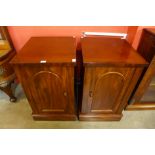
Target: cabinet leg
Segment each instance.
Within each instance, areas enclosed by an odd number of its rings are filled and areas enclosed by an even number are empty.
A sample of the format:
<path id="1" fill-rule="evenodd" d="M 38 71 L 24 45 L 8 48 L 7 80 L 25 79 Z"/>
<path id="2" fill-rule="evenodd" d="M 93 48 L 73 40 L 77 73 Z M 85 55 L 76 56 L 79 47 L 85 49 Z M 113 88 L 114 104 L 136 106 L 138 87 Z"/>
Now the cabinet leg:
<path id="1" fill-rule="evenodd" d="M 10 98 L 10 102 L 16 102 L 17 99 L 14 95 L 12 91 L 11 86 L 12 82 L 10 83 L 4 87 L 0 87 L 0 91 L 1 90 L 7 94 Z"/>

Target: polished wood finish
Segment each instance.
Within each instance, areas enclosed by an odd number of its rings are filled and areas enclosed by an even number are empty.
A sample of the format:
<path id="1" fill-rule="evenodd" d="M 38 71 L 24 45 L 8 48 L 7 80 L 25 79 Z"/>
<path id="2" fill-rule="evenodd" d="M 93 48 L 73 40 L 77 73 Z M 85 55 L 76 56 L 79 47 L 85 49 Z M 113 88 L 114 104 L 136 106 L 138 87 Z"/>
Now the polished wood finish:
<path id="1" fill-rule="evenodd" d="M 82 39 L 82 45 L 83 61 L 85 69 L 84 76 L 83 96 L 82 105 L 80 111 L 80 117 L 79 115 L 80 120 L 91 120 L 89 121 L 96 120 L 120 120 L 122 116 L 122 111 L 127 103 L 128 100 L 142 72 L 144 67 L 147 66 L 147 62 L 138 54 L 136 52 L 126 41 L 118 38 L 96 37 L 86 37 Z"/>
<path id="2" fill-rule="evenodd" d="M 71 60 L 74 59 L 76 59 L 76 55 L 75 48 L 76 44 L 75 42 L 75 38 L 71 37 L 32 37 L 24 46 L 12 61 L 12 63 L 24 64 L 35 63 L 40 63 L 41 60 L 45 60 L 47 62 L 45 63 L 60 64 L 66 64 L 75 65 L 75 62 Z"/>
<path id="3" fill-rule="evenodd" d="M 84 104 L 82 106 L 82 112 L 85 113 L 90 113 L 88 112 L 97 113 L 114 113 L 116 112 L 120 102 L 128 85 L 134 71 L 130 68 L 123 68 L 117 67 L 119 68 L 111 67 L 87 67 L 85 70 L 84 84 L 85 84 L 84 88 L 83 101 Z"/>
<path id="4" fill-rule="evenodd" d="M 79 118 L 81 122 L 82 121 L 118 121 L 122 118 L 122 114 L 89 114 L 91 113 L 87 114 L 81 113 Z"/>
<path id="5" fill-rule="evenodd" d="M 14 71 L 12 67 L 9 63 L 12 58 L 13 58 L 15 54 L 15 50 L 13 46 L 12 42 L 6 27 L 2 26 L 0 26 L 0 34 L 2 38 L 0 40 L 0 90 L 1 90 L 9 96 L 11 102 L 15 102 L 16 101 L 16 97 L 14 95 L 13 91 L 11 87 L 11 85 L 14 81 L 15 79 L 15 75 Z"/>
<path id="6" fill-rule="evenodd" d="M 26 44 L 12 61 L 14 67 L 17 75 L 23 87 L 31 107 L 33 112 L 32 113 L 33 118 L 37 120 L 77 120 L 76 113 L 76 107 L 74 99 L 74 69 L 76 62 L 71 60 L 76 58 L 75 39 L 71 37 L 32 37 Z M 46 61 L 46 63 L 40 63 L 41 60 Z"/>
<path id="7" fill-rule="evenodd" d="M 109 65 L 126 66 L 142 66 L 146 65 L 147 67 L 147 63 L 142 56 L 139 55 L 130 45 L 127 41 L 119 38 L 95 37 L 86 37 L 82 39 L 82 50 L 84 65 L 107 65 L 105 66 Z"/>
<path id="8" fill-rule="evenodd" d="M 131 98 L 129 103 L 126 108 L 126 110 L 154 110 L 155 108 L 155 100 L 153 101 L 144 101 L 142 100 L 144 96 L 147 92 L 150 85 L 152 79 L 155 75 L 155 29 L 144 29 L 142 33 L 141 39 L 138 48 L 138 52 L 149 62 L 149 66 L 144 70 L 143 74 L 140 79 L 134 92 L 132 98 Z M 153 87 L 154 91 L 155 93 L 155 90 Z M 149 95 L 153 95 L 153 96 L 155 95 L 151 94 Z"/>
<path id="9" fill-rule="evenodd" d="M 129 104 L 126 108 L 125 110 L 131 111 L 134 110 L 155 110 L 155 104 L 153 103 L 148 102 L 146 103 L 141 102 L 139 103 L 137 102 L 133 104 Z"/>

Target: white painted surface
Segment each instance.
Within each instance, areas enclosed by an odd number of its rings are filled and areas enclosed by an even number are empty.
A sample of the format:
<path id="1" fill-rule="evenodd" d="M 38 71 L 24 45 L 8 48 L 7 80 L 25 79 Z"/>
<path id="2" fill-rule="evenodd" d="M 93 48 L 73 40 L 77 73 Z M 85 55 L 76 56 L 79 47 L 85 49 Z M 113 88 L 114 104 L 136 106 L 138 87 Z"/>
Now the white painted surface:
<path id="1" fill-rule="evenodd" d="M 86 36 L 92 35 L 101 36 L 114 36 L 118 37 L 116 36 L 121 37 L 121 39 L 126 39 L 127 35 L 126 33 L 116 33 L 102 32 L 83 32 L 83 35 Z"/>

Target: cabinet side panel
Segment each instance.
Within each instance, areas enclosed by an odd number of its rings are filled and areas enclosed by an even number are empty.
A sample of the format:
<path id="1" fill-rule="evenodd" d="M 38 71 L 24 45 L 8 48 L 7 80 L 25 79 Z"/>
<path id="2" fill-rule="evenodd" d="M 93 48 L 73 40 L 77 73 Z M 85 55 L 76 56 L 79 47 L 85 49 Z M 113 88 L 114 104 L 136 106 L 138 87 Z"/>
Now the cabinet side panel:
<path id="1" fill-rule="evenodd" d="M 75 91 L 74 86 L 74 68 L 73 66 L 69 66 L 65 69 L 67 69 L 66 84 L 66 89 L 68 93 L 68 104 L 67 109 L 69 110 L 67 110 L 69 114 L 73 114 L 76 115 L 77 111 L 77 106 L 75 102 L 75 94 L 74 89 Z"/>
<path id="2" fill-rule="evenodd" d="M 132 78 L 129 85 L 128 89 L 124 97 L 124 99 L 121 104 L 119 108 L 118 114 L 119 112 L 120 114 L 125 107 L 126 109 L 126 107 L 128 103 L 129 101 L 130 103 L 130 98 L 132 98 L 133 93 L 137 83 L 142 73 L 144 68 L 142 67 L 138 67 L 140 68 L 136 68 Z"/>
<path id="3" fill-rule="evenodd" d="M 26 96 L 28 100 L 32 110 L 32 113 L 38 114 L 39 112 L 39 111 L 35 105 L 34 106 L 34 102 L 32 94 L 30 90 L 29 89 L 29 85 L 27 83 L 27 76 L 24 71 L 25 69 L 24 65 L 19 64 L 17 65 L 14 64 L 13 67 L 17 76 L 17 77 L 19 80 Z"/>

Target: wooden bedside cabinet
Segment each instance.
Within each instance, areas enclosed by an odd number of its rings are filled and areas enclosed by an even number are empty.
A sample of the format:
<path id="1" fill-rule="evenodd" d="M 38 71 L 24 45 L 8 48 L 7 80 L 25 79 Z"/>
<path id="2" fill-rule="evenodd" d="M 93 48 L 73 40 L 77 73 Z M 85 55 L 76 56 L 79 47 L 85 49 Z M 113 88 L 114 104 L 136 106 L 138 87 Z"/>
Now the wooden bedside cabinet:
<path id="1" fill-rule="evenodd" d="M 83 92 L 83 96 L 79 119 L 82 120 L 120 120 L 122 116 L 122 111 L 127 103 L 128 100 L 142 72 L 147 63 L 126 41 L 119 38 L 97 37 L 85 37 L 81 39 L 82 43 L 82 48 L 84 71 Z"/>
<path id="2" fill-rule="evenodd" d="M 76 107 L 74 99 L 74 68 L 76 64 L 76 49 L 75 38 L 71 37 L 32 37 L 25 45 L 21 50 L 11 62 L 20 81 L 22 85 L 33 112 L 32 113 L 33 118 L 39 120 L 77 120 L 76 111 Z"/>

